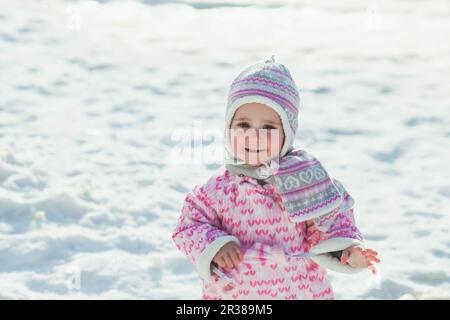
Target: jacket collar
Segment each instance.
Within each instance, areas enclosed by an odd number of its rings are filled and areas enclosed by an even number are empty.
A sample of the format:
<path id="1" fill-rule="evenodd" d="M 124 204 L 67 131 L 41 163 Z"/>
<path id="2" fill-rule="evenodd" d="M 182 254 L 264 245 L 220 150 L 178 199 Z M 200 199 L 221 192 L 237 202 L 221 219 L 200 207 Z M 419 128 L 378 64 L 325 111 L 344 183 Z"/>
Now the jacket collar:
<path id="1" fill-rule="evenodd" d="M 264 182 L 265 183 L 260 183 L 264 181 L 242 174 L 232 174 L 229 170 L 225 170 L 225 175 L 227 175 L 232 176 L 239 185 L 241 185 L 245 183 L 249 183 L 259 187 L 270 188 L 270 183 Z"/>

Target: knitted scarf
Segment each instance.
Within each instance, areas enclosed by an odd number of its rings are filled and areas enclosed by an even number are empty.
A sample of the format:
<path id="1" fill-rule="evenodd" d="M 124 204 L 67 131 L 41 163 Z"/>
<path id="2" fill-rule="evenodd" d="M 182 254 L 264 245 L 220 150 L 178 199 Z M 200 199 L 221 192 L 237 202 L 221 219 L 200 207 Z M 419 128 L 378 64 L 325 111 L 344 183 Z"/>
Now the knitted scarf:
<path id="1" fill-rule="evenodd" d="M 344 191 L 341 185 L 336 183 L 328 174 L 318 159 L 309 154 L 303 150 L 290 148 L 288 153 L 284 156 L 277 159 L 272 159 L 269 163 L 265 163 L 259 166 L 252 166 L 244 164 L 240 164 L 226 163 L 226 169 L 231 173 L 236 175 L 243 174 L 254 178 L 263 180 L 268 183 L 272 183 L 280 194 L 286 213 L 291 220 L 295 222 L 300 222 L 330 214 L 344 202 Z"/>

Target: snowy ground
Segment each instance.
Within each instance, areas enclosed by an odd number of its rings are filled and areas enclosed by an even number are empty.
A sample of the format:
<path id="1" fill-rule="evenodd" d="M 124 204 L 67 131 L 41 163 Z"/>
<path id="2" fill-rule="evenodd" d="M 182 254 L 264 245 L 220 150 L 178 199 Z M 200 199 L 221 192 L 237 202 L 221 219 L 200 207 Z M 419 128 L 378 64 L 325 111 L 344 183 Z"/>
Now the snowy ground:
<path id="1" fill-rule="evenodd" d="M 219 163 L 173 163 L 171 154 L 179 144 L 176 140 L 177 129 L 193 130 L 199 126 L 221 132 L 228 85 L 244 66 L 272 55 L 289 67 L 301 90 L 300 129 L 295 143 L 318 157 L 333 175 L 340 179 L 356 200 L 357 223 L 368 239 L 368 244 L 378 250 L 383 262 L 378 279 L 363 273 L 353 276 L 331 273 L 336 298 L 377 299 L 450 299 L 450 156 L 450 5 L 448 1 L 340 1 L 239 1 L 66 1 L 0 0 L 0 299 L 58 298 L 197 299 L 201 296 L 200 282 L 194 268 L 175 247 L 170 238 L 187 191 L 222 169 Z M 221 140 L 204 143 L 220 149 Z"/>

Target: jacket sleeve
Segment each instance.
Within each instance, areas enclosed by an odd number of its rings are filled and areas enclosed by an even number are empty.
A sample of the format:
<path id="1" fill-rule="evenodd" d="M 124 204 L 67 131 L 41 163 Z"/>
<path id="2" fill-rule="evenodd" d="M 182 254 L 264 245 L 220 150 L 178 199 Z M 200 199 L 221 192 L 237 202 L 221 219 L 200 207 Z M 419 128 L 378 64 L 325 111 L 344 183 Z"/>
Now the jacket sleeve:
<path id="1" fill-rule="evenodd" d="M 177 225 L 172 235 L 172 239 L 177 247 L 195 266 L 198 271 L 201 278 L 210 283 L 213 282 L 211 271 L 211 264 L 212 260 L 221 247 L 228 242 L 233 241 L 240 245 L 240 241 L 235 237 L 228 234 L 221 229 L 221 220 L 214 207 L 212 198 L 208 193 L 205 186 L 199 187 L 195 187 L 185 198 Z"/>
<path id="2" fill-rule="evenodd" d="M 320 264 L 332 270 L 347 273 L 351 273 L 360 271 L 360 269 L 354 269 L 345 265 L 341 265 L 338 258 L 339 254 L 332 254 L 332 252 L 338 252 L 347 248 L 358 245 L 365 247 L 364 239 L 362 234 L 355 224 L 354 211 L 354 199 L 350 196 L 338 179 L 333 179 L 333 181 L 340 190 L 342 198 L 342 204 L 330 214 L 318 217 L 313 220 L 313 225 L 307 230 L 307 238 L 311 247 L 310 252 L 314 254 L 314 260 Z"/>

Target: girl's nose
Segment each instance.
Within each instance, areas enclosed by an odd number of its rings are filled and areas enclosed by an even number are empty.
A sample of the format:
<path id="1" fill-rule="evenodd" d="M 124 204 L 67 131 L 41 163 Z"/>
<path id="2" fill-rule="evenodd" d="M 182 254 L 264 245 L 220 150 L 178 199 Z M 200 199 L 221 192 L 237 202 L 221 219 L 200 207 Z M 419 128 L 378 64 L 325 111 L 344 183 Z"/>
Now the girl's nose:
<path id="1" fill-rule="evenodd" d="M 250 128 L 245 132 L 248 137 L 251 138 L 257 138 L 259 134 L 259 130 L 252 128 Z"/>
<path id="2" fill-rule="evenodd" d="M 247 147 L 254 148 L 258 148 L 259 144 L 259 135 L 258 133 L 254 133 L 256 134 L 248 135 L 246 138 L 246 143 Z"/>

